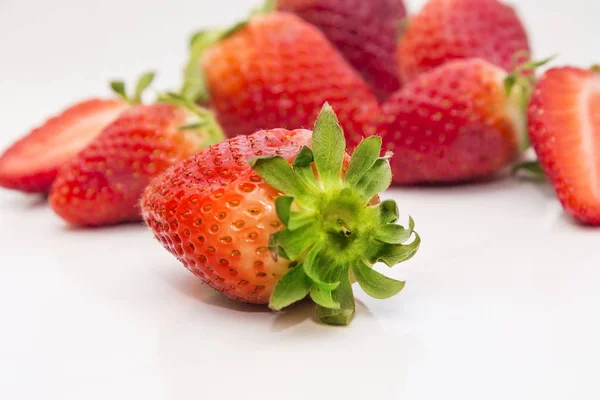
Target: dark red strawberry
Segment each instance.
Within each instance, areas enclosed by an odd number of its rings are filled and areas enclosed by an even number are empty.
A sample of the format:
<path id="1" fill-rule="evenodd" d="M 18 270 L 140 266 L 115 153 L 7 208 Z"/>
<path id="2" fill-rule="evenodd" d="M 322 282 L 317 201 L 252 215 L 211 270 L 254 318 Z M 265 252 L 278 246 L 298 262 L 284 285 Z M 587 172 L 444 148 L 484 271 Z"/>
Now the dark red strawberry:
<path id="1" fill-rule="evenodd" d="M 526 138 L 526 124 L 522 105 L 525 94 L 521 86 L 513 85 L 510 96 L 506 95 L 505 82 L 508 76 L 503 70 L 481 59 L 468 59 L 450 62 L 427 73 L 421 74 L 389 99 L 383 106 L 383 112 L 379 125 L 372 130 L 382 135 L 385 148 L 394 152 L 395 156 L 391 161 L 394 182 L 398 184 L 433 183 L 450 183 L 477 180 L 493 176 L 516 159 Z"/>
<path id="2" fill-rule="evenodd" d="M 231 299 L 244 302 L 269 305 L 277 311 L 309 295 L 318 304 L 317 313 L 326 323 L 346 325 L 352 320 L 355 308 L 351 284 L 355 279 L 367 293 L 377 298 L 386 298 L 398 293 L 405 283 L 387 278 L 370 268 L 375 262 L 381 261 L 391 266 L 411 258 L 419 248 L 420 240 L 417 234 L 411 244 L 404 245 L 413 235 L 414 223 L 411 218 L 408 229 L 395 224 L 398 218 L 397 206 L 392 200 L 372 205 L 371 199 L 390 184 L 391 172 L 387 158 L 380 158 L 381 138 L 369 137 L 358 146 L 342 179 L 342 167 L 345 154 L 344 136 L 330 107 L 326 107 L 317 122 L 312 139 L 310 131 L 276 129 L 230 139 L 210 147 L 157 177 L 146 190 L 141 201 L 144 219 L 159 241 L 199 278 Z"/>
<path id="3" fill-rule="evenodd" d="M 316 27 L 289 13 L 274 12 L 264 15 L 257 15 L 248 22 L 221 34 L 207 33 L 196 37 L 191 65 L 200 68 L 198 58 L 202 64 L 203 74 L 212 105 L 226 133 L 230 136 L 252 133 L 260 129 L 277 128 L 293 129 L 312 126 L 324 102 L 328 101 L 336 111 L 345 130 L 351 149 L 362 139 L 364 124 L 378 114 L 379 106 L 376 98 L 364 81 Z"/>
<path id="4" fill-rule="evenodd" d="M 92 99 L 81 102 L 70 107 L 61 114 L 50 119 L 8 148 L 0 158 L 0 187 L 34 193 L 48 193 L 55 178 L 59 167 L 69 160 L 85 147 L 111 122 L 121 113 L 129 107 L 128 103 L 113 99 Z"/>
<path id="5" fill-rule="evenodd" d="M 509 72 L 529 58 L 530 48 L 526 31 L 515 10 L 497 0 L 429 0 L 419 14 L 410 20 L 407 30 L 401 39 L 398 51 L 398 60 L 401 78 L 406 82 L 423 72 L 430 70 L 451 60 L 478 57 L 496 65 Z"/>
<path id="6" fill-rule="evenodd" d="M 571 67 L 551 69 L 542 76 L 536 86 L 528 109 L 529 131 L 531 142 L 538 156 L 542 169 L 554 187 L 558 197 L 567 212 L 581 222 L 594 225 L 600 225 L 600 70 L 587 70 Z"/>
<path id="7" fill-rule="evenodd" d="M 278 0 L 277 5 L 278 10 L 292 12 L 320 29 L 350 63 L 363 77 L 380 100 L 384 100 L 401 87 L 397 75 L 396 54 L 397 42 L 401 32 L 401 23 L 406 17 L 406 11 L 403 0 Z"/>
<path id="8" fill-rule="evenodd" d="M 168 104 L 160 102 L 152 105 L 138 105 L 125 112 L 104 130 L 97 139 L 61 169 L 51 191 L 49 201 L 54 211 L 71 224 L 85 226 L 97 226 L 141 220 L 140 211 L 137 207 L 140 195 L 153 177 L 159 174 L 173 164 L 188 157 L 203 148 L 220 140 L 222 136 L 209 112 L 183 104 Z"/>

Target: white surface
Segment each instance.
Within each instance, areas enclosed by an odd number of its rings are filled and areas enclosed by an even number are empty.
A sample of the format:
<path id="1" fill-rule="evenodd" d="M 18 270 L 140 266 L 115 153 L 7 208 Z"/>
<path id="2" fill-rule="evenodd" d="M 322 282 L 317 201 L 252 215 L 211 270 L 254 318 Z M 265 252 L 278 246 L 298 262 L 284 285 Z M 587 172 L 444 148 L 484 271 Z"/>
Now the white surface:
<path id="1" fill-rule="evenodd" d="M 302 305 L 282 315 L 231 303 L 198 282 L 139 225 L 89 231 L 69 230 L 40 200 L 1 190 L 0 196 L 0 399 L 20 399 L 296 399 L 305 398 L 434 399 L 599 399 L 597 376 L 600 369 L 600 328 L 598 324 L 600 265 L 598 253 L 600 230 L 578 227 L 565 217 L 550 191 L 525 183 L 501 181 L 468 187 L 393 191 L 388 194 L 398 200 L 403 213 L 412 213 L 425 242 L 416 259 L 389 272 L 392 276 L 409 280 L 404 293 L 388 301 L 375 301 L 355 288 L 360 303 L 354 323 L 346 329 L 326 327 L 313 322 L 311 306 Z M 177 87 L 188 33 L 201 26 L 229 22 L 245 14 L 251 2 L 240 0 L 181 0 L 165 2 L 135 0 L 71 1 L 0 0 L 0 83 L 0 149 L 66 104 L 92 94 L 104 94 L 107 79 L 117 76 L 133 79 L 140 71 L 153 67 L 160 72 L 158 87 Z M 600 3 L 590 1 L 516 1 L 531 31 L 537 57 L 560 52 L 558 63 L 591 64 L 598 55 Z M 410 2 L 413 11 L 422 2 Z"/>

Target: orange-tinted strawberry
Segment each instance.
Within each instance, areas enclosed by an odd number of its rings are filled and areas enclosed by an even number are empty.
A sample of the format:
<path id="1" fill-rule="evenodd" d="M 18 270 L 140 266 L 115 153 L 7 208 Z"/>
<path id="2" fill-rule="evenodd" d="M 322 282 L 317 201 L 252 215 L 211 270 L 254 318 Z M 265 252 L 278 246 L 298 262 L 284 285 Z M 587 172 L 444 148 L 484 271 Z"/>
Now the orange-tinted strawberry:
<path id="1" fill-rule="evenodd" d="M 531 142 L 536 151 L 540 165 L 553 186 L 561 203 L 567 212 L 581 222 L 594 225 L 600 225 L 600 70 L 586 70 L 579 68 L 565 67 L 551 69 L 542 76 L 536 86 L 528 110 L 529 132 Z"/>
<path id="2" fill-rule="evenodd" d="M 250 134 L 260 129 L 279 128 L 293 129 L 311 127 L 314 123 L 324 102 L 329 102 L 337 113 L 352 147 L 362 139 L 363 125 L 379 112 L 379 106 L 377 100 L 366 83 L 317 28 L 292 14 L 274 12 L 256 16 L 237 28 L 215 36 L 208 33 L 197 37 L 194 47 L 203 50 L 193 55 L 191 65 L 200 68 L 197 63 L 200 58 L 207 89 L 219 121 L 228 135 Z M 215 42 L 207 47 L 206 41 Z"/>
<path id="3" fill-rule="evenodd" d="M 413 234 L 414 221 L 406 229 L 396 224 L 398 213 L 395 203 L 389 200 L 373 206 L 371 199 L 390 184 L 391 172 L 387 158 L 379 158 L 381 140 L 378 136 L 367 139 L 358 146 L 342 179 L 345 150 L 344 136 L 331 109 L 326 106 L 313 131 L 276 129 L 234 138 L 214 145 L 170 169 L 155 179 L 146 190 L 141 201 L 144 219 L 159 241 L 199 278 L 231 299 L 244 302 L 269 305 L 277 311 L 309 295 L 318 304 L 317 313 L 321 319 L 330 324 L 349 324 L 355 309 L 351 283 L 355 278 L 367 293 L 377 298 L 387 298 L 399 292 L 405 283 L 389 279 L 370 268 L 375 262 L 382 261 L 391 266 L 411 258 L 419 248 L 419 236 L 407 245 Z"/>
<path id="4" fill-rule="evenodd" d="M 278 0 L 276 9 L 292 12 L 320 29 L 350 63 L 363 77 L 370 86 L 379 99 L 384 100 L 397 90 L 400 86 L 397 74 L 396 55 L 397 42 L 401 29 L 401 21 L 406 18 L 406 11 L 403 0 Z"/>
<path id="5" fill-rule="evenodd" d="M 138 206 L 139 197 L 151 179 L 175 163 L 186 158 L 222 137 L 220 133 L 212 131 L 210 125 L 210 117 L 206 111 L 198 113 L 184 105 L 160 103 L 150 105 L 138 105 L 125 112 L 102 132 L 99 137 L 60 170 L 51 191 L 49 200 L 54 212 L 73 225 L 96 226 L 142 220 Z M 203 126 L 196 125 L 201 121 Z"/>
<path id="6" fill-rule="evenodd" d="M 429 72 L 420 75 L 389 99 L 383 106 L 383 114 L 375 130 L 383 136 L 385 148 L 394 152 L 395 156 L 391 161 L 395 184 L 431 183 L 447 183 L 469 181 L 491 177 L 515 160 L 526 137 L 525 118 L 520 101 L 523 95 L 518 85 L 513 88 L 511 97 L 506 95 L 505 81 L 508 76 L 503 70 L 481 59 L 468 59 L 450 62 Z"/>
<path id="7" fill-rule="evenodd" d="M 50 119 L 14 144 L 0 156 L 0 187 L 34 193 L 48 193 L 60 166 L 67 162 L 86 146 L 110 123 L 121 113 L 129 107 L 128 103 L 113 99 L 91 99 L 76 104 L 70 107 L 61 114 Z"/>
<path id="8" fill-rule="evenodd" d="M 529 57 L 530 48 L 526 31 L 514 9 L 496 0 L 429 0 L 420 13 L 411 19 L 398 47 L 398 60 L 401 78 L 405 81 L 409 81 L 419 74 L 443 64 L 451 60 L 469 58 L 481 58 L 510 72 Z"/>

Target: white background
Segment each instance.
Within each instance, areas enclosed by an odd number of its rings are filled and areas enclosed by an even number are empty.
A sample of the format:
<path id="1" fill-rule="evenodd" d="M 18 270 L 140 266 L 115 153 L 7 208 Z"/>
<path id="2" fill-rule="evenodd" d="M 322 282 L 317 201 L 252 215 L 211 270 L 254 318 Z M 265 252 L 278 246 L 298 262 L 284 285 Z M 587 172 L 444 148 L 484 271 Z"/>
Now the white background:
<path id="1" fill-rule="evenodd" d="M 508 180 L 466 187 L 393 190 L 387 195 L 398 200 L 402 212 L 412 214 L 425 243 L 416 259 L 389 272 L 392 276 L 409 280 L 405 291 L 389 301 L 375 301 L 356 288 L 359 304 L 355 321 L 348 329 L 322 326 L 312 320 L 312 306 L 303 304 L 282 315 L 230 302 L 198 282 L 139 225 L 87 231 L 68 228 L 38 198 L 0 191 L 0 399 L 9 399 L 294 399 L 298 398 L 447 399 L 600 399 L 599 255 L 600 231 L 574 225 L 562 212 L 550 189 Z M 254 2 L 241 0 L 93 0 L 0 0 L 0 149 L 66 105 L 92 95 L 108 95 L 106 81 L 116 76 L 132 81 L 141 71 L 153 68 L 160 73 L 156 88 L 177 88 L 189 33 L 200 27 L 229 23 L 246 14 Z M 528 27 L 537 58 L 558 53 L 556 64 L 588 64 L 599 61 L 600 3 L 590 0 L 515 0 Z M 410 9 L 416 11 L 422 2 L 412 1 Z"/>

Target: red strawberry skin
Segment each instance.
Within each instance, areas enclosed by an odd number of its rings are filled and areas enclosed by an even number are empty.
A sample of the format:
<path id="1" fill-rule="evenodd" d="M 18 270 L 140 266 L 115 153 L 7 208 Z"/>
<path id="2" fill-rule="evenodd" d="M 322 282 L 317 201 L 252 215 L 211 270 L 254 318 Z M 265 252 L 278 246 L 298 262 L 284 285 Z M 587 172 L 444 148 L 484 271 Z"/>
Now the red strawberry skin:
<path id="1" fill-rule="evenodd" d="M 32 193 L 48 193 L 60 166 L 67 162 L 90 143 L 104 128 L 130 106 L 123 101 L 108 99 L 91 99 L 76 104 L 68 108 L 62 113 L 50 119 L 11 146 L 0 158 L 0 186 L 9 189 Z"/>
<path id="2" fill-rule="evenodd" d="M 241 134 L 250 134 L 260 129 L 279 128 L 291 129 L 312 128 L 324 102 L 329 102 L 337 114 L 351 148 L 361 141 L 365 124 L 379 113 L 379 103 L 369 87 L 316 27 L 289 13 L 274 12 L 252 18 L 248 25 L 212 47 L 203 57 L 202 63 L 213 106 L 224 129 L 230 137 Z"/>
<path id="3" fill-rule="evenodd" d="M 520 63 L 527 60 L 530 47 L 526 30 L 514 9 L 496 0 L 429 0 L 420 13 L 411 19 L 398 47 L 398 60 L 401 78 L 405 82 L 424 72 L 455 59 L 472 58 L 482 58 L 510 72 Z M 514 55 L 520 55 L 516 61 Z"/>
<path id="4" fill-rule="evenodd" d="M 567 212 L 581 222 L 593 225 L 600 225 L 600 73 L 578 68 L 564 67 L 548 70 L 538 81 L 528 108 L 529 134 L 542 168 L 555 189 L 558 197 Z"/>
<path id="5" fill-rule="evenodd" d="M 249 136 L 241 136 L 221 142 L 206 149 L 170 169 L 152 181 L 142 197 L 141 204 L 144 220 L 154 233 L 157 239 L 193 273 L 212 287 L 235 300 L 259 304 L 267 304 L 275 284 L 288 270 L 289 260 L 273 261 L 268 249 L 269 236 L 283 227 L 275 212 L 274 199 L 280 194 L 255 173 L 247 162 L 251 157 L 280 155 L 290 162 L 303 146 L 310 145 L 311 132 L 304 130 L 289 131 L 281 129 L 267 131 L 261 131 Z"/>
<path id="6" fill-rule="evenodd" d="M 102 132 L 103 133 L 75 158 L 61 169 L 52 188 L 49 199 L 50 205 L 57 214 L 73 225 L 88 226 L 108 225 L 124 222 L 141 220 L 138 202 L 143 191 L 151 179 L 175 163 L 188 157 L 203 146 L 204 140 L 196 131 L 178 129 L 188 122 L 190 112 L 186 109 L 172 105 L 161 103 L 150 105 L 139 105 L 125 112 Z"/>
<path id="7" fill-rule="evenodd" d="M 351 65 L 360 73 L 380 100 L 384 100 L 401 87 L 397 75 L 396 54 L 397 42 L 400 35 L 401 21 L 406 18 L 406 10 L 403 0 L 280 0 L 277 6 L 279 10 L 292 12 L 320 29 L 330 41 L 342 54 Z"/>
<path id="8" fill-rule="evenodd" d="M 492 176 L 515 160 L 519 153 L 520 138 L 525 134 L 524 116 L 517 106 L 512 104 L 505 94 L 503 83 L 506 73 L 501 69 L 481 59 L 471 59 L 450 62 L 432 71 L 419 76 L 390 98 L 383 106 L 383 113 L 374 131 L 382 135 L 385 148 L 394 152 L 391 162 L 394 184 L 453 183 L 478 180 Z"/>

